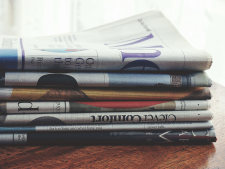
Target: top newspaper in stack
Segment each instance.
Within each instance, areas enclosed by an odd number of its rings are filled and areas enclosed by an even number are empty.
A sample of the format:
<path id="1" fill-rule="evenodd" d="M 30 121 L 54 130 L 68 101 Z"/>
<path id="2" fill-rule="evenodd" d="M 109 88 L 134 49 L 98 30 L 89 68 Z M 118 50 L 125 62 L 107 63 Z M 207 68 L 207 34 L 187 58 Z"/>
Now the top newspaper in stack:
<path id="1" fill-rule="evenodd" d="M 105 25 L 83 32 L 79 33 L 59 35 L 46 37 L 34 38 L 2 37 L 0 39 L 0 66 L 1 70 L 59 70 L 82 71 L 167 71 L 171 70 L 178 71 L 185 70 L 202 71 L 210 68 L 212 61 L 211 56 L 204 51 L 196 50 L 183 38 L 166 18 L 159 11 L 153 11 Z"/>

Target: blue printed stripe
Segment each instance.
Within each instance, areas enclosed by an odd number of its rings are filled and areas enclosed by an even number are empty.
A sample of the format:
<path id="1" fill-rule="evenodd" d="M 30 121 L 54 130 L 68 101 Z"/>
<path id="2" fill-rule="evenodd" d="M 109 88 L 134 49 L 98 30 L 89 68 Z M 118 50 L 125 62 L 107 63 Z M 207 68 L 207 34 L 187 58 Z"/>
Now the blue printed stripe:
<path id="1" fill-rule="evenodd" d="M 0 69 L 3 70 L 17 70 L 18 64 L 18 53 L 17 49 L 0 49 Z"/>
<path id="2" fill-rule="evenodd" d="M 14 127 L 0 127 L 0 131 L 1 133 L 14 132 L 32 132 L 36 131 L 35 126 L 29 126 L 21 127 L 18 126 Z"/>

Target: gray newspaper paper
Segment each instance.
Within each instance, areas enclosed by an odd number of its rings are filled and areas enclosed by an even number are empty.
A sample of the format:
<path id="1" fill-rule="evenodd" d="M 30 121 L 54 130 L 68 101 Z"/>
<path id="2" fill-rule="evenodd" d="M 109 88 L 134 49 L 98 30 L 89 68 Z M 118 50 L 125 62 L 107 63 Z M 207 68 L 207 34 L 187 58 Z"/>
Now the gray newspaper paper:
<path id="1" fill-rule="evenodd" d="M 82 72 L 61 73 L 39 72 L 0 72 L 0 86 L 36 86 L 40 87 L 44 86 L 48 87 L 49 86 L 60 86 L 83 87 L 210 87 L 212 83 L 210 78 L 203 72 L 199 72 L 184 74 L 167 74 L 133 73 L 98 73 L 90 72 L 86 73 Z"/>
<path id="2" fill-rule="evenodd" d="M 49 102 L 45 101 L 41 102 L 29 101 L 7 102 L 0 102 L 0 114 L 28 114 L 49 113 L 70 113 L 93 112 L 118 112 L 131 111 L 129 112 L 138 111 L 147 111 L 168 110 L 175 111 L 200 110 L 206 110 L 210 108 L 210 102 L 206 100 L 177 100 L 173 101 L 104 101 L 80 102 L 70 101 L 72 102 L 66 101 L 57 101 Z"/>
<path id="3" fill-rule="evenodd" d="M 210 120 L 214 117 L 211 111 L 205 110 L 203 111 L 200 110 L 196 111 L 162 111 L 140 112 L 112 112 L 90 113 L 66 113 L 44 114 L 20 114 L 0 115 L 0 125 L 39 125 L 58 125 L 75 124 L 86 123 L 90 124 L 101 123 L 142 123 L 147 122 L 151 123 L 156 122 L 168 122 L 191 121 L 206 121 Z"/>
<path id="4" fill-rule="evenodd" d="M 145 123 L 125 124 L 86 124 L 66 125 L 56 125 L 28 126 L 14 126 L 0 127 L 0 133 L 15 132 L 66 132 L 73 131 L 71 132 L 78 131 L 131 131 L 144 130 L 148 131 L 161 130 L 178 130 L 183 129 L 181 130 L 196 129 L 203 129 L 212 128 L 213 126 L 212 122 L 210 121 L 207 121 L 203 122 L 176 122 L 170 123 L 172 122 L 156 123 Z"/>

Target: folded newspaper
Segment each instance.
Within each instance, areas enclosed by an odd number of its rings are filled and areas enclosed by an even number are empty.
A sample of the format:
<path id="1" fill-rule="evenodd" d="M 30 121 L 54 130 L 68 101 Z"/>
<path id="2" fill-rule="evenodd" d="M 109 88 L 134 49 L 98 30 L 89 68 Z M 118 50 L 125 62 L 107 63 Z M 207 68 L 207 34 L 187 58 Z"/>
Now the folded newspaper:
<path id="1" fill-rule="evenodd" d="M 118 112 L 131 111 L 129 112 L 138 111 L 147 111 L 170 110 L 175 111 L 198 110 L 206 110 L 210 108 L 210 103 L 206 100 L 176 100 L 174 101 L 93 101 L 89 102 L 59 101 L 44 101 L 40 102 L 34 101 L 28 101 L 6 102 L 0 102 L 0 114 L 27 114 L 50 113 L 75 113 L 80 112 L 78 113 L 85 112 Z"/>
<path id="2" fill-rule="evenodd" d="M 199 142 L 203 143 L 216 142 L 217 138 L 216 139 L 215 128 L 205 128 L 207 129 L 187 130 L 172 130 L 150 131 L 135 131 L 103 132 L 74 132 L 70 133 L 66 132 L 52 133 L 54 132 L 46 133 L 38 133 L 40 132 L 32 133 L 25 133 L 27 132 L 19 133 L 0 133 L 0 144 L 24 144 L 22 145 L 31 144 L 38 145 L 45 144 L 49 145 L 66 144 L 66 145 L 71 144 L 113 144 L 143 144 L 160 143 L 177 142 L 175 143 L 184 142 Z"/>
<path id="3" fill-rule="evenodd" d="M 0 125 L 64 125 L 68 124 L 91 123 L 133 123 L 156 122 L 180 122 L 203 121 L 207 121 L 213 119 L 213 113 L 207 110 L 202 111 L 198 110 L 196 111 L 169 111 L 135 112 L 103 112 L 97 113 L 99 112 L 93 113 L 66 113 L 44 114 L 20 114 L 0 115 Z"/>
<path id="4" fill-rule="evenodd" d="M 157 131 L 164 130 L 179 130 L 204 129 L 208 129 L 213 127 L 213 125 L 211 121 L 207 121 L 203 122 L 177 122 L 155 123 L 136 123 L 128 124 L 130 123 L 122 124 L 86 124 L 64 125 L 36 125 L 14 126 L 0 126 L 0 133 L 10 133 L 17 132 L 21 133 L 26 132 L 33 132 L 31 133 L 38 132 L 71 132 L 75 133 L 77 131 L 108 131 L 154 131 L 159 130 Z"/>
<path id="5" fill-rule="evenodd" d="M 12 87 L 14 88 L 8 87 L 0 87 L 0 100 L 9 101 L 59 101 L 57 100 L 66 101 L 64 100 L 71 101 L 122 101 L 122 100 L 126 101 L 130 100 L 137 101 L 151 100 L 154 101 L 177 100 L 204 100 L 211 99 L 211 94 L 209 88 L 198 87 L 194 88 L 133 88 L 135 89 L 127 88 L 67 88 L 69 87 L 63 88 L 26 88 Z"/>
<path id="6" fill-rule="evenodd" d="M 0 72 L 0 86 L 35 86 L 39 87 L 46 86 L 60 86 L 83 87 L 210 87 L 212 84 L 211 80 L 204 72 L 200 72 L 181 74 L 167 74 L 133 73 L 103 73 L 97 72 L 99 73 L 90 72 L 86 73 L 82 72 L 61 73 L 39 72 Z"/>
<path id="7" fill-rule="evenodd" d="M 138 15 L 98 27 L 84 32 L 36 38 L 25 38 L 6 36 L 0 36 L 0 68 L 3 70 L 62 70 L 62 69 L 74 71 L 166 71 L 170 70 L 179 71 L 186 70 L 201 71 L 209 69 L 212 63 L 212 58 L 207 52 L 195 49 L 185 40 L 165 17 L 158 11 L 152 11 Z"/>

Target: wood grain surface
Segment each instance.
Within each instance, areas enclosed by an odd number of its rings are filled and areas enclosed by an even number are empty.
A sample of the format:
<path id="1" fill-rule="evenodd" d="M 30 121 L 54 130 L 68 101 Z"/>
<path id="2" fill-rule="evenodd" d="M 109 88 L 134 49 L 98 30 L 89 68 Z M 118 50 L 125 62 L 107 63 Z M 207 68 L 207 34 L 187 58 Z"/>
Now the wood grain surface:
<path id="1" fill-rule="evenodd" d="M 202 145 L 200 144 L 187 144 L 189 145 L 171 144 L 137 145 L 132 145 L 126 146 L 122 145 L 112 146 L 113 145 L 97 146 L 0 146 L 0 168 L 68 168 L 141 168 L 214 168 L 225 168 L 225 114 L 224 110 L 225 104 L 225 87 L 218 84 L 214 83 L 211 89 L 213 97 L 211 103 L 211 109 L 214 114 L 213 122 L 215 126 L 217 137 L 217 142 L 215 143 Z"/>

